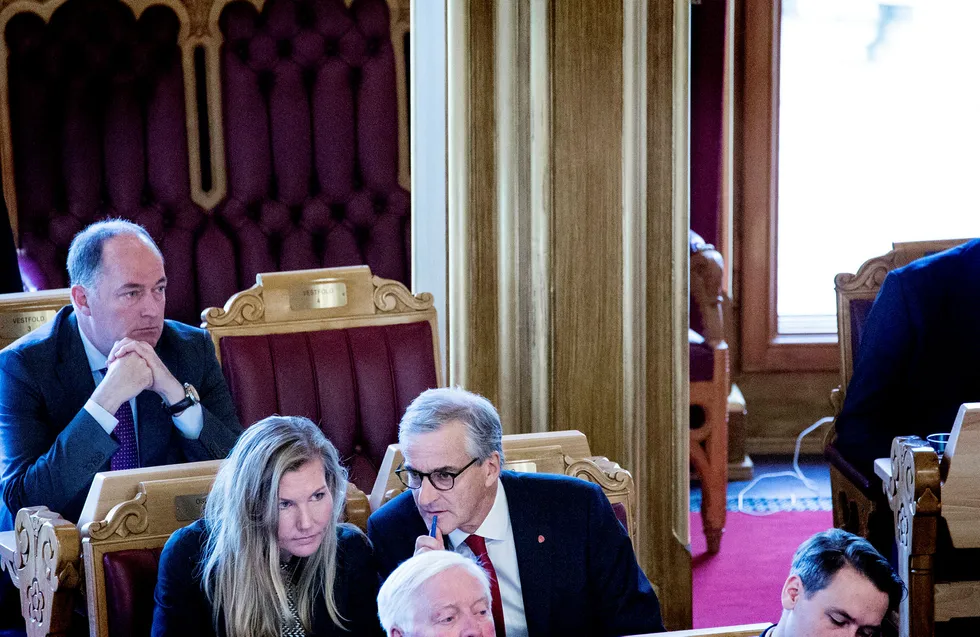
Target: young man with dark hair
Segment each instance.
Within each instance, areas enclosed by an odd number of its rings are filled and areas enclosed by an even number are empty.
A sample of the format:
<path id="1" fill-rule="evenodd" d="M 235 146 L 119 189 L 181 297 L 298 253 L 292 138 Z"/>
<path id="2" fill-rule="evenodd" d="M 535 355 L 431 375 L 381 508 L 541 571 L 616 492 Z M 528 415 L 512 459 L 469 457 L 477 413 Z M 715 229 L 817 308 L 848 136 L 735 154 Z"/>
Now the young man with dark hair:
<path id="1" fill-rule="evenodd" d="M 839 636 L 874 637 L 879 635 L 882 622 L 887 613 L 897 608 L 904 593 L 904 586 L 887 561 L 864 539 L 839 529 L 833 529 L 813 535 L 797 549 L 781 595 L 783 610 L 779 623 L 763 632 L 761 637 L 824 637 Z"/>

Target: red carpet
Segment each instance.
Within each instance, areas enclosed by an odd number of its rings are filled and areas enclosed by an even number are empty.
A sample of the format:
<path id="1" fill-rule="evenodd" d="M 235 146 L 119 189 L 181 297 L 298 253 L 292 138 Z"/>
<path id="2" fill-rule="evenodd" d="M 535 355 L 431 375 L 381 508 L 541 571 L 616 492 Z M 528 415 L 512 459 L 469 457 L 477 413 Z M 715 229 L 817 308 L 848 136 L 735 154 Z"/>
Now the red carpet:
<path id="1" fill-rule="evenodd" d="M 691 513 L 691 526 L 693 581 L 693 627 L 697 628 L 777 621 L 781 613 L 780 594 L 793 554 L 800 543 L 815 533 L 833 527 L 832 513 L 828 511 L 800 512 L 783 512 L 761 517 L 729 511 L 720 552 L 713 556 L 707 554 L 699 513 Z"/>

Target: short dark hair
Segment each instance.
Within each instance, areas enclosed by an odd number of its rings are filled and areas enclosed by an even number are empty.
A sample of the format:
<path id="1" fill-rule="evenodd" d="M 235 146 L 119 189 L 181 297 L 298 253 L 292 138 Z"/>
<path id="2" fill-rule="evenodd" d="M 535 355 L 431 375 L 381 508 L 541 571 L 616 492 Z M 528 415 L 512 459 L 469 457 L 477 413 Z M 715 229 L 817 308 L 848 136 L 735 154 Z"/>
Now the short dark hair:
<path id="1" fill-rule="evenodd" d="M 74 236 L 68 252 L 67 263 L 70 285 L 80 285 L 87 288 L 94 287 L 101 269 L 103 248 L 106 241 L 121 235 L 133 235 L 140 239 L 150 247 L 162 258 L 162 254 L 146 229 L 140 225 L 120 218 L 110 218 L 90 225 Z"/>
<path id="2" fill-rule="evenodd" d="M 890 611 L 896 609 L 904 596 L 905 586 L 885 558 L 865 539 L 840 529 L 832 529 L 814 535 L 799 546 L 793 557 L 791 573 L 800 577 L 807 598 L 829 586 L 834 576 L 845 566 L 850 566 L 873 583 L 878 590 L 888 595 Z"/>

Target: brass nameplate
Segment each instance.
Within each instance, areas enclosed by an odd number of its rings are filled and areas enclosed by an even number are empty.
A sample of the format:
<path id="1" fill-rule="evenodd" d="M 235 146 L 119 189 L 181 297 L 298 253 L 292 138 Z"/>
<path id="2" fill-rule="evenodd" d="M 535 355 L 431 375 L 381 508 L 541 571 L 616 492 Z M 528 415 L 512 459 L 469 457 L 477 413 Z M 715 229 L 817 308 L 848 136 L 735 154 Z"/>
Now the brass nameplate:
<path id="1" fill-rule="evenodd" d="M 326 309 L 346 306 L 348 302 L 346 284 L 334 281 L 307 284 L 290 288 L 290 309 L 297 310 Z"/>
<path id="2" fill-rule="evenodd" d="M 57 310 L 43 310 L 39 311 L 30 311 L 4 314 L 0 314 L 0 338 L 5 339 L 14 340 L 43 326 L 56 315 Z"/>
<path id="3" fill-rule="evenodd" d="M 175 506 L 175 517 L 177 521 L 194 521 L 200 519 L 203 515 L 203 510 L 207 498 L 207 494 L 192 494 L 186 495 L 175 496 L 174 500 Z"/>

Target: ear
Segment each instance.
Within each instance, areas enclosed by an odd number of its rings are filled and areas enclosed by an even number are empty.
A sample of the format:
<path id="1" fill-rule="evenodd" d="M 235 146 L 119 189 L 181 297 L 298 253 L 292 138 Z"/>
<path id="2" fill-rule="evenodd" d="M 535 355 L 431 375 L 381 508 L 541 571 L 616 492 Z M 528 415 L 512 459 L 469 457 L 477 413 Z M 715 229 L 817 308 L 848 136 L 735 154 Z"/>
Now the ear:
<path id="1" fill-rule="evenodd" d="M 70 288 L 70 298 L 76 312 L 85 316 L 91 316 L 91 309 L 89 305 L 88 293 L 82 285 L 75 285 Z"/>
<path id="2" fill-rule="evenodd" d="M 389 633 L 389 637 L 404 637 L 404 633 L 400 629 L 396 627 L 392 627 Z"/>
<path id="3" fill-rule="evenodd" d="M 790 574 L 784 584 L 781 594 L 781 599 L 782 607 L 786 610 L 793 610 L 803 593 L 803 587 L 801 579 L 796 574 Z"/>
<path id="4" fill-rule="evenodd" d="M 485 465 L 487 473 L 487 478 L 485 482 L 486 486 L 489 487 L 496 482 L 501 472 L 501 459 L 498 452 L 494 451 L 489 458 L 485 461 Z"/>

